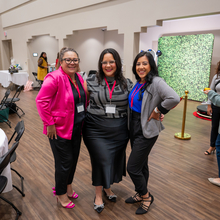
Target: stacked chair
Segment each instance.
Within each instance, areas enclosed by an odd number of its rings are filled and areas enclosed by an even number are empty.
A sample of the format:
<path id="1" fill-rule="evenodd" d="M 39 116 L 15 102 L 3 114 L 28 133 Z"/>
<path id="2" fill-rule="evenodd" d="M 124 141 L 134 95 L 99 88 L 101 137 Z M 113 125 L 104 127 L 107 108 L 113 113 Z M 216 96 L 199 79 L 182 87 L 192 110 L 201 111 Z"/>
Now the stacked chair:
<path id="1" fill-rule="evenodd" d="M 6 186 L 8 181 L 7 177 L 1 175 L 2 172 L 9 163 L 12 156 L 19 144 L 19 142 L 15 142 L 12 146 L 8 151 L 9 152 L 5 153 L 1 158 L 0 156 L 0 198 L 9 204 L 15 209 L 16 213 L 16 218 L 14 219 L 18 219 L 21 214 L 22 214 L 13 203 L 8 200 L 2 196 L 1 195 Z"/>
<path id="2" fill-rule="evenodd" d="M 8 118 L 9 116 L 9 107 L 7 105 L 7 100 L 10 93 L 10 90 L 7 90 L 5 93 L 4 97 L 3 98 L 0 103 L 0 122 L 4 122 L 5 123 L 11 128 L 11 123 Z"/>
<path id="3" fill-rule="evenodd" d="M 15 129 L 15 130 L 10 139 L 8 143 L 8 145 L 10 144 L 13 139 L 14 138 L 14 141 L 18 142 L 22 136 L 24 132 L 25 128 L 24 123 L 24 121 L 19 121 L 16 126 Z M 23 182 L 24 178 L 19 172 L 12 168 L 10 169 L 13 171 L 20 177 L 21 181 L 21 191 L 17 186 L 13 185 L 13 187 L 19 191 L 23 197 L 25 196 L 24 191 Z M 17 156 L 15 151 L 14 151 L 10 159 L 10 163 L 12 163 L 16 161 Z M 15 139 L 14 137 L 15 136 Z"/>
<path id="4" fill-rule="evenodd" d="M 21 116 L 25 114 L 23 110 L 18 106 L 17 107 L 16 101 L 17 103 L 20 99 L 19 96 L 24 86 L 19 86 L 16 90 L 16 91 L 13 97 L 11 98 L 7 98 L 5 102 L 5 105 L 9 108 L 10 112 L 8 113 L 16 113 L 19 117 L 20 119 L 21 117 Z M 19 109 L 22 113 L 23 114 L 19 115 L 18 111 Z"/>

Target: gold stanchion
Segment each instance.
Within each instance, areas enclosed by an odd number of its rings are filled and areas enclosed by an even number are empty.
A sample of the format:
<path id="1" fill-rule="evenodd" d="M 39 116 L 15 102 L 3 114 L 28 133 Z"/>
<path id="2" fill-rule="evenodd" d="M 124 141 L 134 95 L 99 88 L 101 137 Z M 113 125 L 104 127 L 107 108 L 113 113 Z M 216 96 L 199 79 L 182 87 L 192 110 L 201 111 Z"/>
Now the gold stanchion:
<path id="1" fill-rule="evenodd" d="M 187 104 L 188 90 L 185 90 L 185 94 L 184 109 L 183 114 L 182 127 L 182 131 L 178 133 L 175 133 L 174 137 L 180 139 L 184 140 L 188 140 L 191 139 L 191 135 L 186 133 L 184 133 L 185 127 L 186 112 Z"/>

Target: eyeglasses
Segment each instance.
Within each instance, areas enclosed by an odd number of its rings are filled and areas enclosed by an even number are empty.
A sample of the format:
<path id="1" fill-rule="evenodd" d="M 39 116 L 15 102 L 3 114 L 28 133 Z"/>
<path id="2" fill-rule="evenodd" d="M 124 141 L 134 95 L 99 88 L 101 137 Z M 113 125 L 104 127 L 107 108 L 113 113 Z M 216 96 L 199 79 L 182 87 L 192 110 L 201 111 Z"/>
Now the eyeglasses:
<path id="1" fill-rule="evenodd" d="M 108 62 L 106 61 L 101 62 L 101 64 L 105 66 L 109 63 L 109 65 L 111 65 L 115 64 L 115 60 L 113 60 Z"/>
<path id="2" fill-rule="evenodd" d="M 66 64 L 71 64 L 73 61 L 74 64 L 78 64 L 80 60 L 81 59 L 75 59 L 66 58 L 62 59 L 62 61 L 65 60 Z"/>

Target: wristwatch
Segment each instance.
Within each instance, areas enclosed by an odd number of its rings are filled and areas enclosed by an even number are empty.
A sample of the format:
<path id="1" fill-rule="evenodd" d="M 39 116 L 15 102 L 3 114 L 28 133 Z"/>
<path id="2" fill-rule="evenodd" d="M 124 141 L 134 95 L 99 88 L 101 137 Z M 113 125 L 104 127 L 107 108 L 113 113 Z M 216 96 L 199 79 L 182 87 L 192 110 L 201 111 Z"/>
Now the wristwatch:
<path id="1" fill-rule="evenodd" d="M 156 114 L 157 113 L 159 113 L 161 112 L 157 110 L 157 108 L 156 106 L 154 110 Z"/>

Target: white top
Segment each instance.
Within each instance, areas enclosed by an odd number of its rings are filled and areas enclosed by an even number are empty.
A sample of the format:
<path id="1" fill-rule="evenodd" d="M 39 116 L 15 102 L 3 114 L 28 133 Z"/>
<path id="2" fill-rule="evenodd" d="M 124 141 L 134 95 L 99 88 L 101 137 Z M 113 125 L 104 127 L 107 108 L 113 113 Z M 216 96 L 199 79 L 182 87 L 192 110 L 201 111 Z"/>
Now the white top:
<path id="1" fill-rule="evenodd" d="M 29 74 L 26 72 L 21 70 L 17 73 L 10 74 L 8 70 L 0 70 L 0 85 L 1 83 L 3 87 L 8 87 L 10 84 L 12 82 L 17 85 L 21 86 L 26 84 L 27 83 Z"/>
<path id="2" fill-rule="evenodd" d="M 8 141 L 7 137 L 2 129 L 0 129 L 0 157 L 6 153 L 7 151 L 8 153 Z M 6 168 L 5 168 L 1 174 L 2 175 L 6 177 L 7 177 L 8 181 L 8 182 L 5 189 L 4 189 L 3 193 L 7 192 L 12 190 L 13 186 L 12 188 L 12 179 L 11 174 L 10 163 L 9 163 Z"/>

